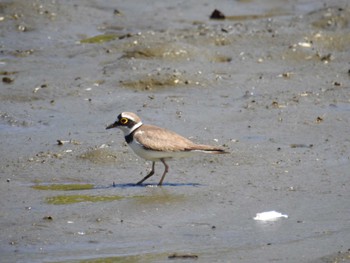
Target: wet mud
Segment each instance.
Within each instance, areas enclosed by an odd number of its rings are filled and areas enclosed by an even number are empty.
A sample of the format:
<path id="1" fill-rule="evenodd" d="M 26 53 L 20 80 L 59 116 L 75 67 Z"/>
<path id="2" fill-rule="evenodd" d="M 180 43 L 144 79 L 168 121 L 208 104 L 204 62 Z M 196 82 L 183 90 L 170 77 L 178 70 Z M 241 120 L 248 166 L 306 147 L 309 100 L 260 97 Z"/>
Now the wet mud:
<path id="1" fill-rule="evenodd" d="M 325 1 L 264 1 L 246 0 L 223 2 L 174 1 L 24 1 L 17 0 L 0 2 L 0 186 L 1 262 L 168 262 L 172 261 L 231 262 L 349 262 L 350 225 L 349 221 L 350 117 L 350 6 L 347 0 Z M 199 155 L 189 159 L 169 161 L 169 172 L 162 187 L 156 187 L 162 172 L 162 164 L 156 164 L 156 174 L 140 187 L 135 184 L 149 172 L 151 164 L 134 155 L 125 142 L 121 131 L 104 129 L 123 111 L 134 111 L 144 122 L 168 128 L 196 142 L 221 146 L 231 153 L 223 156 Z M 275 210 L 287 216 L 275 221 L 255 221 L 256 213 Z"/>

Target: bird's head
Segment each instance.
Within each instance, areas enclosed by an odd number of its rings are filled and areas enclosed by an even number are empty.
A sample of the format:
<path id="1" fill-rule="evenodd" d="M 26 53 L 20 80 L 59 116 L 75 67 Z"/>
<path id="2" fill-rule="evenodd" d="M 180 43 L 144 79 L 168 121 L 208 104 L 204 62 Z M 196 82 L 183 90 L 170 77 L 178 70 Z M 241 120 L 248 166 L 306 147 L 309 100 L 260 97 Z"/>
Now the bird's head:
<path id="1" fill-rule="evenodd" d="M 106 129 L 117 128 L 121 129 L 124 133 L 125 136 L 130 134 L 131 133 L 136 129 L 142 125 L 141 119 L 135 114 L 131 112 L 122 112 L 122 113 L 118 115 L 117 120 L 113 123 L 107 126 Z"/>

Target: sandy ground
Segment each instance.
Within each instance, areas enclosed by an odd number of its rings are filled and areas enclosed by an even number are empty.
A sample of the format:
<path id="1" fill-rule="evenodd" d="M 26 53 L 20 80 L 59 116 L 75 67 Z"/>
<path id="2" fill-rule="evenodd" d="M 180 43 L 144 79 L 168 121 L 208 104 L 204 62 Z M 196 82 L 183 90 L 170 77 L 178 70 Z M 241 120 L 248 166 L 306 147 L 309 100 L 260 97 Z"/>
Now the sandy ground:
<path id="1" fill-rule="evenodd" d="M 350 153 L 349 123 L 350 103 L 350 7 L 347 0 L 316 0 L 176 1 L 17 1 L 0 2 L 0 152 L 0 221 L 1 225 L 0 246 L 1 262 L 166 262 L 177 256 L 179 260 L 205 262 L 329 262 L 350 261 Z M 163 187 L 155 187 L 163 168 L 161 164 L 156 165 L 157 175 L 140 188 L 133 185 L 150 170 L 150 164 L 136 157 L 126 145 L 120 130 L 104 130 L 123 111 L 137 112 L 145 122 L 169 128 L 197 142 L 225 146 L 232 154 L 220 156 L 202 155 L 172 162 Z M 252 220 L 256 213 L 275 210 L 289 216 L 273 222 L 263 222 Z M 215 8 L 227 15 L 225 20 L 208 19 Z"/>

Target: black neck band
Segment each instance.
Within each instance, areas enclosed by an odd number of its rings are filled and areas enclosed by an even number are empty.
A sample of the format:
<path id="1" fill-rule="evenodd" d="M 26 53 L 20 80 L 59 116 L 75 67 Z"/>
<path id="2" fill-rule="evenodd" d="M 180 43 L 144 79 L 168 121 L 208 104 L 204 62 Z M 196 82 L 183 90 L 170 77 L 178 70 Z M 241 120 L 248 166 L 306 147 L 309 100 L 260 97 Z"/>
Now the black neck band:
<path id="1" fill-rule="evenodd" d="M 125 135 L 125 139 L 128 144 L 132 142 L 133 140 L 133 132 L 131 133 L 126 136 Z"/>
<path id="2" fill-rule="evenodd" d="M 142 124 L 134 130 L 129 134 L 126 136 L 125 137 L 126 142 L 129 144 L 133 141 L 133 137 L 135 132 L 136 131 L 140 128 Z"/>

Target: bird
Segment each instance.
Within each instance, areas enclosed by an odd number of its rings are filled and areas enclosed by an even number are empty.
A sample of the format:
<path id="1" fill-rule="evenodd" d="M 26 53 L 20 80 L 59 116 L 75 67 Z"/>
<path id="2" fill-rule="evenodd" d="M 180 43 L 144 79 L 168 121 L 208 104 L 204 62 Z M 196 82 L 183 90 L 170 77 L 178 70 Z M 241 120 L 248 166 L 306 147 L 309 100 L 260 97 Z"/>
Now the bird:
<path id="1" fill-rule="evenodd" d="M 158 161 L 162 162 L 164 166 L 164 171 L 158 185 L 161 186 L 165 177 L 169 170 L 169 167 L 166 161 L 176 158 L 188 157 L 196 153 L 225 154 L 229 152 L 219 147 L 201 144 L 197 144 L 186 138 L 170 130 L 156 126 L 143 124 L 139 116 L 131 112 L 121 112 L 118 116 L 115 122 L 107 126 L 106 129 L 118 128 L 123 131 L 126 143 L 131 147 L 135 154 L 148 161 L 152 161 L 152 169 L 144 178 L 136 183 L 136 185 L 140 185 L 155 173 L 155 163 Z"/>

